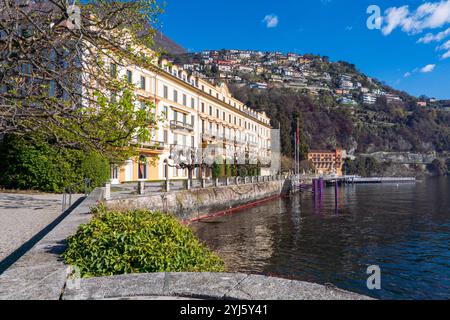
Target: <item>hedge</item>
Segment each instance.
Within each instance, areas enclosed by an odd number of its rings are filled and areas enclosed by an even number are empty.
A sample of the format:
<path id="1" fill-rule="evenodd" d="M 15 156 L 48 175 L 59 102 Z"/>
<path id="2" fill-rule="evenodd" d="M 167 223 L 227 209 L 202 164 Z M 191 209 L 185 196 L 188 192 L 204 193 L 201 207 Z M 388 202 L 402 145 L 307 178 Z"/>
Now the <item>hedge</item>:
<path id="1" fill-rule="evenodd" d="M 85 178 L 89 178 L 92 182 L 92 187 L 99 186 L 109 179 L 110 172 L 108 160 L 103 158 L 100 154 L 93 152 L 86 153 L 80 150 L 69 149 L 57 147 L 46 141 L 34 140 L 28 140 L 25 138 L 12 135 L 6 135 L 0 143 L 0 186 L 9 189 L 16 189 L 37 190 L 45 192 L 50 192 L 59 193 L 63 192 L 65 187 L 78 183 Z M 85 187 L 81 185 L 74 192 L 83 192 Z"/>

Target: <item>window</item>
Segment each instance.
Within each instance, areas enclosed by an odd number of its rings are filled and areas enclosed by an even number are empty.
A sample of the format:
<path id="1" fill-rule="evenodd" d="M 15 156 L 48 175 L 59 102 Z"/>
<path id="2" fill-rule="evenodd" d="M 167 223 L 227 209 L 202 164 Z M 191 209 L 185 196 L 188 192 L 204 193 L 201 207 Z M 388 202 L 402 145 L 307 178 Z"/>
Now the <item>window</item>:
<path id="1" fill-rule="evenodd" d="M 140 101 L 140 108 L 143 112 L 146 108 L 146 104 L 145 101 Z"/>
<path id="2" fill-rule="evenodd" d="M 230 125 L 232 121 L 232 116 L 230 114 L 229 116 L 229 121 Z"/>
<path id="3" fill-rule="evenodd" d="M 216 113 L 216 118 L 220 118 L 220 112 L 217 108 Z"/>
<path id="4" fill-rule="evenodd" d="M 173 144 L 176 145 L 178 144 L 178 138 L 177 134 L 174 133 L 173 136 Z"/>
<path id="5" fill-rule="evenodd" d="M 191 98 L 191 108 L 193 108 L 194 110 L 195 106 L 195 102 L 194 98 Z"/>
<path id="6" fill-rule="evenodd" d="M 168 87 L 164 85 L 163 90 L 163 95 L 165 99 L 168 99 Z"/>
<path id="7" fill-rule="evenodd" d="M 193 136 L 191 136 L 191 147 L 195 147 L 195 137 Z"/>
<path id="8" fill-rule="evenodd" d="M 195 116 L 193 115 L 191 115 L 191 125 L 194 126 L 195 122 Z"/>
<path id="9" fill-rule="evenodd" d="M 169 111 L 167 106 L 164 106 L 164 116 L 163 114 L 164 119 L 168 120 L 169 118 Z"/>
<path id="10" fill-rule="evenodd" d="M 115 164 L 112 164 L 111 167 L 111 179 L 116 180 L 119 178 L 119 166 Z"/>
<path id="11" fill-rule="evenodd" d="M 147 89 L 146 88 L 146 78 L 143 76 L 141 76 L 140 84 L 140 88 L 143 90 Z"/>
<path id="12" fill-rule="evenodd" d="M 174 102 L 178 102 L 178 94 L 177 90 L 174 90 L 173 93 L 173 100 Z"/>
<path id="13" fill-rule="evenodd" d="M 181 145 L 186 146 L 187 146 L 187 136 L 184 135 L 183 134 L 182 139 L 183 144 Z"/>
<path id="14" fill-rule="evenodd" d="M 145 156 L 141 156 L 139 157 L 138 170 L 138 179 L 143 180 L 143 179 L 147 179 L 147 159 Z"/>
<path id="15" fill-rule="evenodd" d="M 117 65 L 113 63 L 111 63 L 110 66 L 110 76 L 114 78 L 118 77 L 117 76 Z"/>
<path id="16" fill-rule="evenodd" d="M 212 116 L 213 112 L 212 106 L 209 106 L 209 115 Z"/>
<path id="17" fill-rule="evenodd" d="M 204 113 L 205 113 L 205 104 L 203 103 L 201 103 L 201 112 Z"/>
<path id="18" fill-rule="evenodd" d="M 177 121 L 178 119 L 178 112 L 176 111 L 174 111 L 174 119 L 172 120 Z"/>
<path id="19" fill-rule="evenodd" d="M 163 133 L 163 142 L 166 144 L 168 144 L 168 130 L 164 130 Z"/>
<path id="20" fill-rule="evenodd" d="M 183 94 L 183 105 L 186 106 L 187 106 L 187 98 L 186 94 Z"/>
<path id="21" fill-rule="evenodd" d="M 187 115 L 185 114 L 183 114 L 183 123 L 186 124 L 187 122 Z"/>
<path id="22" fill-rule="evenodd" d="M 227 120 L 226 119 L 226 115 L 224 111 L 223 113 L 223 121 Z"/>
<path id="23" fill-rule="evenodd" d="M 132 71 L 128 70 L 126 71 L 127 81 L 129 84 L 132 84 L 133 80 L 133 78 L 132 80 L 133 76 Z"/>

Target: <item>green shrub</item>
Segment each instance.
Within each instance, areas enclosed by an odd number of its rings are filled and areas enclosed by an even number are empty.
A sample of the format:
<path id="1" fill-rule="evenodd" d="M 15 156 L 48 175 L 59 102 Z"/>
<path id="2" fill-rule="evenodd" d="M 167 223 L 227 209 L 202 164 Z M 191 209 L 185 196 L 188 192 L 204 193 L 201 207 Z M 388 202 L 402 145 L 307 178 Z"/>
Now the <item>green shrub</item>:
<path id="1" fill-rule="evenodd" d="M 87 153 L 77 150 L 63 148 L 57 147 L 46 141 L 36 140 L 31 141 L 21 137 L 10 135 L 6 135 L 0 145 L 0 186 L 10 189 L 28 189 L 58 193 L 63 192 L 65 187 L 81 182 L 85 178 L 91 179 L 93 187 L 99 186 L 109 179 L 109 165 L 107 160 L 97 153 L 93 152 Z M 81 185 L 73 191 L 78 192 L 84 192 L 84 185 Z"/>
<path id="2" fill-rule="evenodd" d="M 65 263 L 80 267 L 81 277 L 103 276 L 130 273 L 171 272 L 219 272 L 224 271 L 224 264 L 222 260 L 200 243 L 189 228 L 180 224 L 174 217 L 163 213 L 140 210 L 124 212 L 108 211 L 102 206 L 94 210 L 94 218 L 86 225 L 82 225 L 76 234 L 68 239 L 69 246 L 63 255 Z"/>

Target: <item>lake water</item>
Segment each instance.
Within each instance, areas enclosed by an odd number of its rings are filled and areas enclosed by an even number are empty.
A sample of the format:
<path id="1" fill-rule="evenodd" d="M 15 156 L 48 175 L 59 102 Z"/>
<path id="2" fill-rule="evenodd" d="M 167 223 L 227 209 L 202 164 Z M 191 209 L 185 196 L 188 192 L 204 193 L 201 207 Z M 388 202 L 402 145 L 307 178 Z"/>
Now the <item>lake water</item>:
<path id="1" fill-rule="evenodd" d="M 195 232 L 207 245 L 225 259 L 229 271 L 265 274 L 325 284 L 330 283 L 340 288 L 382 299 L 450 299 L 450 178 L 431 178 L 415 184 L 388 184 L 352 185 L 340 187 L 337 209 L 335 203 L 334 188 L 327 188 L 322 197 L 315 197 L 308 193 L 268 202 L 263 205 L 243 210 L 227 216 L 209 219 L 192 225 Z M 381 290 L 369 290 L 366 284 L 369 265 L 378 265 L 381 269 Z"/>

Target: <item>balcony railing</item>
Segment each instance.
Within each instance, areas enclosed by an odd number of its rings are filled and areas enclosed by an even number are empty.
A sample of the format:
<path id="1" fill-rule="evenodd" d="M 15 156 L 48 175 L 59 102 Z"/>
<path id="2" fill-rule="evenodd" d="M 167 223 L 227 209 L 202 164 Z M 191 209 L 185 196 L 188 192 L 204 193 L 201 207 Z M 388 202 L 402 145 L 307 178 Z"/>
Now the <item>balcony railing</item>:
<path id="1" fill-rule="evenodd" d="M 223 138 L 223 137 L 220 132 L 213 130 L 203 131 L 202 135 L 204 139 L 213 140 L 218 140 Z"/>
<path id="2" fill-rule="evenodd" d="M 171 128 L 174 129 L 181 129 L 185 130 L 192 131 L 194 130 L 194 126 L 191 124 L 185 122 L 173 120 L 171 120 L 170 123 Z"/>
<path id="3" fill-rule="evenodd" d="M 160 141 L 156 141 L 152 140 L 153 141 L 146 142 L 141 144 L 142 147 L 145 148 L 156 150 L 164 150 L 167 146 L 165 142 Z"/>

